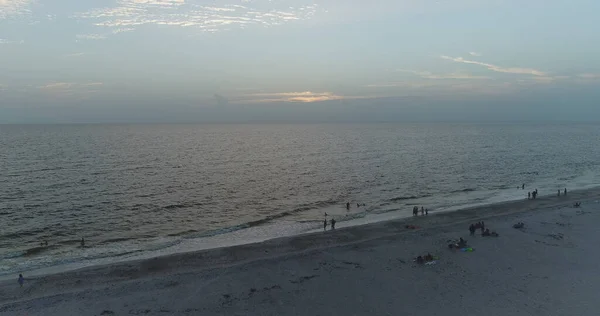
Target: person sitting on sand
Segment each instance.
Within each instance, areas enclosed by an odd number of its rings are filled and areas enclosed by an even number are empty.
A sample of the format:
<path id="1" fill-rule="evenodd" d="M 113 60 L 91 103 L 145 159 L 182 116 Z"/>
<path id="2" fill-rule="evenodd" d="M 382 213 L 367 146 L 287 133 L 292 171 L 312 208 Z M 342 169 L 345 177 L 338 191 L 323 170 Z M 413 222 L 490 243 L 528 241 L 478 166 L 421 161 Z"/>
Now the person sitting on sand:
<path id="1" fill-rule="evenodd" d="M 467 245 L 467 241 L 465 240 L 461 237 L 460 237 L 457 245 L 458 245 L 459 248 L 462 248 L 466 246 Z"/>
<path id="2" fill-rule="evenodd" d="M 489 236 L 491 235 L 489 229 L 486 229 L 482 234 L 482 236 L 487 237 L 485 236 Z"/>
<path id="3" fill-rule="evenodd" d="M 424 262 L 424 261 L 423 257 L 419 255 L 416 259 L 416 262 L 420 264 L 423 264 Z"/>
<path id="4" fill-rule="evenodd" d="M 22 274 L 19 274 L 18 282 L 21 288 L 22 286 L 23 288 L 24 282 L 24 276 L 23 278 Z"/>
<path id="5" fill-rule="evenodd" d="M 434 260 L 433 256 L 429 253 L 424 257 L 424 258 L 426 262 L 429 262 Z"/>
<path id="6" fill-rule="evenodd" d="M 499 234 L 494 231 L 492 231 L 490 235 L 492 237 L 499 237 Z"/>

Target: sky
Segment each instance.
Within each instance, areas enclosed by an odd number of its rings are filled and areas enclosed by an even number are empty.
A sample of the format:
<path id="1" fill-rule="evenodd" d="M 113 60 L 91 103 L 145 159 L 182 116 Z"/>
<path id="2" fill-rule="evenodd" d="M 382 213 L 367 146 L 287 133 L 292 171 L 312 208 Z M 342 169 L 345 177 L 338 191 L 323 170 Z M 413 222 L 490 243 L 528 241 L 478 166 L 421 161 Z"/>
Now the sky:
<path id="1" fill-rule="evenodd" d="M 559 120 L 588 121 L 600 118 L 600 33 L 598 27 L 600 1 L 592 0 L 256 0 L 0 0 L 0 123 L 40 123 L 188 121 L 343 121 L 462 120 Z"/>

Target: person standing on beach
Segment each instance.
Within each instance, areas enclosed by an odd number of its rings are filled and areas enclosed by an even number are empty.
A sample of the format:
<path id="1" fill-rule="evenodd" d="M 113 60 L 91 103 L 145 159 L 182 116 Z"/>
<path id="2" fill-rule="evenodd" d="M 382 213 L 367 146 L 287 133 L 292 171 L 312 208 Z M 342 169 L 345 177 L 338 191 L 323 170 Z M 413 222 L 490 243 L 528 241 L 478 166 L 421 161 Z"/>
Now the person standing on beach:
<path id="1" fill-rule="evenodd" d="M 421 216 L 424 216 L 425 211 L 423 205 L 421 208 Z"/>
<path id="2" fill-rule="evenodd" d="M 323 229 L 324 227 L 324 231 L 326 231 L 327 225 L 327 218 L 325 218 L 323 224 L 324 224 Z"/>
<path id="3" fill-rule="evenodd" d="M 522 185 L 522 189 L 524 190 L 525 186 L 524 182 Z"/>
<path id="4" fill-rule="evenodd" d="M 335 230 L 335 223 L 336 223 L 335 219 L 332 218 L 331 221 L 331 229 L 334 230 Z"/>
<path id="5" fill-rule="evenodd" d="M 531 192 L 528 192 L 528 199 L 531 199 Z"/>
<path id="6" fill-rule="evenodd" d="M 565 197 L 567 194 L 567 190 L 565 187 L 564 192 Z"/>
<path id="7" fill-rule="evenodd" d="M 557 195 L 557 196 L 561 196 L 560 195 L 561 190 L 559 188 Z"/>
<path id="8" fill-rule="evenodd" d="M 350 204 L 351 203 L 347 202 L 346 207 L 347 210 L 350 210 Z"/>
<path id="9" fill-rule="evenodd" d="M 427 217 L 428 213 L 428 209 L 425 209 L 425 214 Z"/>
<path id="10" fill-rule="evenodd" d="M 469 226 L 470 236 L 474 236 L 475 232 L 475 226 L 472 224 Z"/>
<path id="11" fill-rule="evenodd" d="M 82 248 L 85 247 L 85 242 L 83 236 L 80 243 L 80 244 Z"/>
<path id="12" fill-rule="evenodd" d="M 18 282 L 21 288 L 22 286 L 23 288 L 24 282 L 24 276 L 23 278 L 22 274 L 19 274 Z"/>

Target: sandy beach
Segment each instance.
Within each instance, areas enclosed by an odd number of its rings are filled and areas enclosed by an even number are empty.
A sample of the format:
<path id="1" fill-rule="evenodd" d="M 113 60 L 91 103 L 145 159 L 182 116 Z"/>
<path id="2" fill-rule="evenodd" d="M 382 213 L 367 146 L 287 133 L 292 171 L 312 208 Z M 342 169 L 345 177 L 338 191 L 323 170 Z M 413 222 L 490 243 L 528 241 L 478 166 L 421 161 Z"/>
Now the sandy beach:
<path id="1" fill-rule="evenodd" d="M 19 287 L 17 279 L 0 282 L 0 315 L 319 315 L 598 315 L 597 293 L 600 289 L 596 240 L 600 239 L 600 189 L 570 192 L 568 196 L 550 196 L 415 218 L 348 227 L 340 226 L 338 230 L 271 240 L 265 242 L 96 267 L 26 279 L 24 287 Z M 499 233 L 500 237 L 469 237 L 468 224 L 484 220 L 487 227 Z M 447 247 L 448 239 L 466 238 L 474 252 L 451 251 Z M 440 259 L 433 265 L 419 265 L 412 260 L 429 252 Z M 525 222 L 525 229 L 516 229 L 512 227 L 515 222 Z M 581 208 L 573 208 L 574 201 L 582 201 Z M 419 229 L 407 229 L 405 225 L 417 225 Z"/>

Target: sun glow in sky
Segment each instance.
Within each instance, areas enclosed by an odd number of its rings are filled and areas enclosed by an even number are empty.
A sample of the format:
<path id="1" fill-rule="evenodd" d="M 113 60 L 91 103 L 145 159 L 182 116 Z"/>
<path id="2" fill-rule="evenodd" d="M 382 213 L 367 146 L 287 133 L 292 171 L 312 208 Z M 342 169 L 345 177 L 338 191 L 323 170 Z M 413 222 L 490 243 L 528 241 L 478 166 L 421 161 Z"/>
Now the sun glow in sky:
<path id="1" fill-rule="evenodd" d="M 383 110 L 382 118 L 432 108 L 441 113 L 461 111 L 497 113 L 509 101 L 517 114 L 519 104 L 540 112 L 552 111 L 558 118 L 569 110 L 586 118 L 600 110 L 596 103 L 600 86 L 600 32 L 596 31 L 600 1 L 520 0 L 378 0 L 374 1 L 326 0 L 0 0 L 0 122 L 125 120 L 155 113 L 149 120 L 189 118 L 191 114 L 208 119 L 259 117 L 263 114 L 284 109 L 291 111 L 280 116 L 306 114 L 305 118 L 322 116 L 323 111 L 335 116 L 336 111 L 355 111 L 357 116 Z M 475 106 L 496 99 L 497 105 Z"/>

